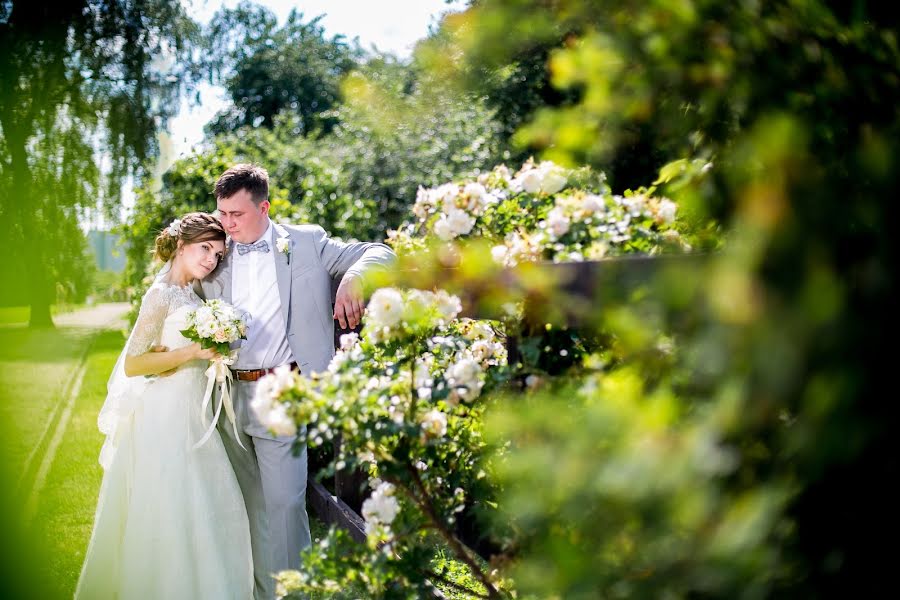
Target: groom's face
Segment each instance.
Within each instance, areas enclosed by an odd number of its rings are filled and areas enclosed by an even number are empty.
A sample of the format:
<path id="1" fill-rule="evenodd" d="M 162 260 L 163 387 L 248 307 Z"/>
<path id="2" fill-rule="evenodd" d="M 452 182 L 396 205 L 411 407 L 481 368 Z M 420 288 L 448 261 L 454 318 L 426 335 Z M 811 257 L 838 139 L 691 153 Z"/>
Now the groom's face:
<path id="1" fill-rule="evenodd" d="M 268 225 L 268 219 L 269 201 L 263 201 L 257 205 L 252 199 L 251 194 L 243 188 L 228 198 L 217 198 L 217 207 L 223 227 L 230 237 L 237 242 L 247 244 L 257 241 Z"/>

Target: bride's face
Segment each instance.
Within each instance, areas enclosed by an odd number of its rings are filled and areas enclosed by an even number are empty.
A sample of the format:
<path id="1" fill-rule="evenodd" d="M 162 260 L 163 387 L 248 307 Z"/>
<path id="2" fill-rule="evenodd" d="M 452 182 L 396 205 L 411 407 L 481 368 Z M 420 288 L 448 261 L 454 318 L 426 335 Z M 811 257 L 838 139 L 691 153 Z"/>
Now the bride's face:
<path id="1" fill-rule="evenodd" d="M 223 241 L 217 240 L 207 240 L 183 245 L 178 256 L 182 263 L 182 268 L 194 279 L 202 279 L 209 275 L 215 268 L 224 255 L 225 245 Z"/>

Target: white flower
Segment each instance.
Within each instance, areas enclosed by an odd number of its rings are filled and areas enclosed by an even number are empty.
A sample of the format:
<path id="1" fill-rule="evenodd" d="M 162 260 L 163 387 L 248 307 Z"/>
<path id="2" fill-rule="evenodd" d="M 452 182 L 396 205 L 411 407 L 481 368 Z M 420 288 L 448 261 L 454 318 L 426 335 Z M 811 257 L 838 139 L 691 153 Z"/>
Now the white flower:
<path id="1" fill-rule="evenodd" d="M 464 186 L 463 193 L 471 197 L 478 198 L 487 193 L 486 188 L 482 184 L 478 183 L 470 182 Z"/>
<path id="2" fill-rule="evenodd" d="M 450 207 L 454 206 L 454 202 L 459 192 L 459 186 L 452 183 L 445 183 L 431 190 L 430 193 L 431 203 L 435 205 L 441 205 L 445 211 Z"/>
<path id="3" fill-rule="evenodd" d="M 440 411 L 436 410 L 432 410 L 425 414 L 421 422 L 421 427 L 426 438 L 433 437 L 441 437 L 445 435 L 447 431 L 447 415 Z"/>
<path id="4" fill-rule="evenodd" d="M 167 227 L 166 231 L 169 235 L 174 237 L 179 235 L 181 231 L 181 226 L 182 222 L 181 219 L 174 219 Z"/>
<path id="5" fill-rule="evenodd" d="M 601 196 L 589 194 L 582 199 L 581 208 L 585 213 L 592 214 L 606 211 L 605 210 L 605 205 Z"/>
<path id="6" fill-rule="evenodd" d="M 357 333 L 353 332 L 346 334 L 342 334 L 340 337 L 340 350 L 348 351 L 354 347 L 359 341 L 359 337 Z"/>
<path id="7" fill-rule="evenodd" d="M 267 410 L 260 412 L 256 406 L 252 406 L 256 412 L 261 424 L 277 436 L 291 436 L 296 435 L 297 431 L 296 425 L 287 413 L 287 407 L 284 403 L 278 402 L 271 402 Z"/>
<path id="8" fill-rule="evenodd" d="M 480 364 L 474 359 L 470 357 L 464 357 L 449 367 L 447 374 L 448 383 L 452 386 L 457 387 L 465 387 L 471 389 L 477 388 L 480 389 L 481 385 L 479 378 L 482 372 Z"/>
<path id="9" fill-rule="evenodd" d="M 495 336 L 495 332 L 489 324 L 484 321 L 471 321 L 464 334 L 467 339 L 475 341 L 480 340 L 493 340 Z"/>
<path id="10" fill-rule="evenodd" d="M 480 214 L 484 208 L 492 199 L 487 193 L 486 189 L 482 184 L 473 182 L 465 185 L 463 189 L 463 195 L 468 197 L 468 201 L 466 207 L 469 210 Z"/>
<path id="11" fill-rule="evenodd" d="M 363 502 L 362 509 L 362 515 L 366 522 L 366 530 L 367 534 L 371 534 L 380 526 L 389 526 L 399 513 L 400 507 L 398 502 L 394 495 L 395 488 L 392 484 L 385 482 L 380 482 L 370 497 Z"/>
<path id="12" fill-rule="evenodd" d="M 555 238 L 559 238 L 569 231 L 570 222 L 560 207 L 556 207 L 548 213 L 547 220 L 547 224 Z"/>
<path id="13" fill-rule="evenodd" d="M 398 290 L 391 288 L 382 288 L 374 292 L 366 309 L 367 314 L 377 328 L 388 327 L 392 327 L 399 323 L 403 313 L 403 298 Z"/>
<path id="14" fill-rule="evenodd" d="M 674 222 L 676 214 L 677 206 L 675 203 L 668 199 L 663 198 L 660 202 L 657 213 L 661 220 L 666 223 L 670 223 Z"/>
<path id="15" fill-rule="evenodd" d="M 284 253 L 288 253 L 290 248 L 290 241 L 288 237 L 281 237 L 276 240 L 276 247 L 279 252 Z"/>
<path id="16" fill-rule="evenodd" d="M 285 570 L 278 572 L 275 576 L 276 583 L 275 596 L 276 600 L 281 600 L 293 591 L 299 588 L 299 586 L 307 581 L 307 576 L 295 570 Z"/>
<path id="17" fill-rule="evenodd" d="M 419 186 L 417 193 L 416 201 L 412 209 L 414 214 L 419 218 L 424 220 L 433 207 L 433 205 L 430 190 Z"/>
<path id="18" fill-rule="evenodd" d="M 464 211 L 460 209 L 452 209 L 446 213 L 446 220 L 451 231 L 455 236 L 469 234 L 475 223 L 475 218 Z"/>
<path id="19" fill-rule="evenodd" d="M 540 168 L 541 174 L 541 191 L 550 194 L 556 193 L 564 188 L 567 182 L 567 178 L 562 168 L 549 161 L 541 162 Z"/>
<path id="20" fill-rule="evenodd" d="M 462 310 L 461 302 L 459 297 L 450 294 L 444 290 L 439 290 L 434 296 L 435 306 L 445 321 L 453 320 Z"/>
<path id="21" fill-rule="evenodd" d="M 638 195 L 639 196 L 625 197 L 621 198 L 621 203 L 626 209 L 631 216 L 638 216 L 645 210 L 646 199 L 644 196 Z"/>
<path id="22" fill-rule="evenodd" d="M 448 221 L 443 214 L 434 225 L 434 232 L 441 240 L 448 241 L 456 237 Z"/>
<path id="23" fill-rule="evenodd" d="M 492 248 L 491 253 L 493 259 L 496 263 L 500 264 L 504 264 L 508 253 L 508 248 L 504 245 L 497 245 Z"/>
<path id="24" fill-rule="evenodd" d="M 519 183 L 525 192 L 533 194 L 540 192 L 542 185 L 542 180 L 541 173 L 536 169 L 530 169 L 519 176 Z"/>
<path id="25" fill-rule="evenodd" d="M 471 350 L 472 355 L 477 361 L 483 365 L 491 358 L 495 356 L 497 352 L 503 346 L 500 344 L 494 343 L 487 340 L 478 340 L 472 345 Z"/>

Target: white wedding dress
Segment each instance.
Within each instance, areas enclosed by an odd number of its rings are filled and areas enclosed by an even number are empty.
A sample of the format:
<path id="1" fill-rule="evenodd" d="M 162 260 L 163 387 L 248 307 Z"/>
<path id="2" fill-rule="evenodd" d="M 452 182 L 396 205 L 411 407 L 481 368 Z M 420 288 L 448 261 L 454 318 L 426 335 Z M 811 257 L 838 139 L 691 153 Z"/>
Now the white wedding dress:
<path id="1" fill-rule="evenodd" d="M 202 446 L 193 448 L 206 431 L 201 416 L 201 404 L 206 385 L 206 361 L 187 362 L 169 377 L 124 377 L 124 354 L 141 355 L 157 342 L 172 350 L 192 343 L 181 335 L 187 313 L 202 301 L 191 289 L 169 285 L 159 278 L 144 296 L 137 323 L 110 382 L 110 392 L 99 418 L 100 428 L 108 436 L 100 457 L 105 470 L 93 530 L 75 597 L 79 599 L 145 599 L 149 600 L 250 599 L 254 591 L 248 519 L 241 491 L 218 433 L 214 432 Z M 211 422 L 209 406 L 206 422 Z"/>

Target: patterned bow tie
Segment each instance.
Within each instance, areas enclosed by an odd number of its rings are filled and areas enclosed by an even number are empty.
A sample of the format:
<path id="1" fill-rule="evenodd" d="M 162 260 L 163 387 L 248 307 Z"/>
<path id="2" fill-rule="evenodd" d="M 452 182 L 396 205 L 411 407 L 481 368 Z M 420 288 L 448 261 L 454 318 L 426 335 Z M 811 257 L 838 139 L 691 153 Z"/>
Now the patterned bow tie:
<path id="1" fill-rule="evenodd" d="M 270 252 L 269 251 L 269 246 L 266 240 L 261 240 L 253 244 L 246 244 L 236 243 L 236 248 L 239 255 L 244 255 L 252 251 L 258 251 L 266 253 Z"/>

